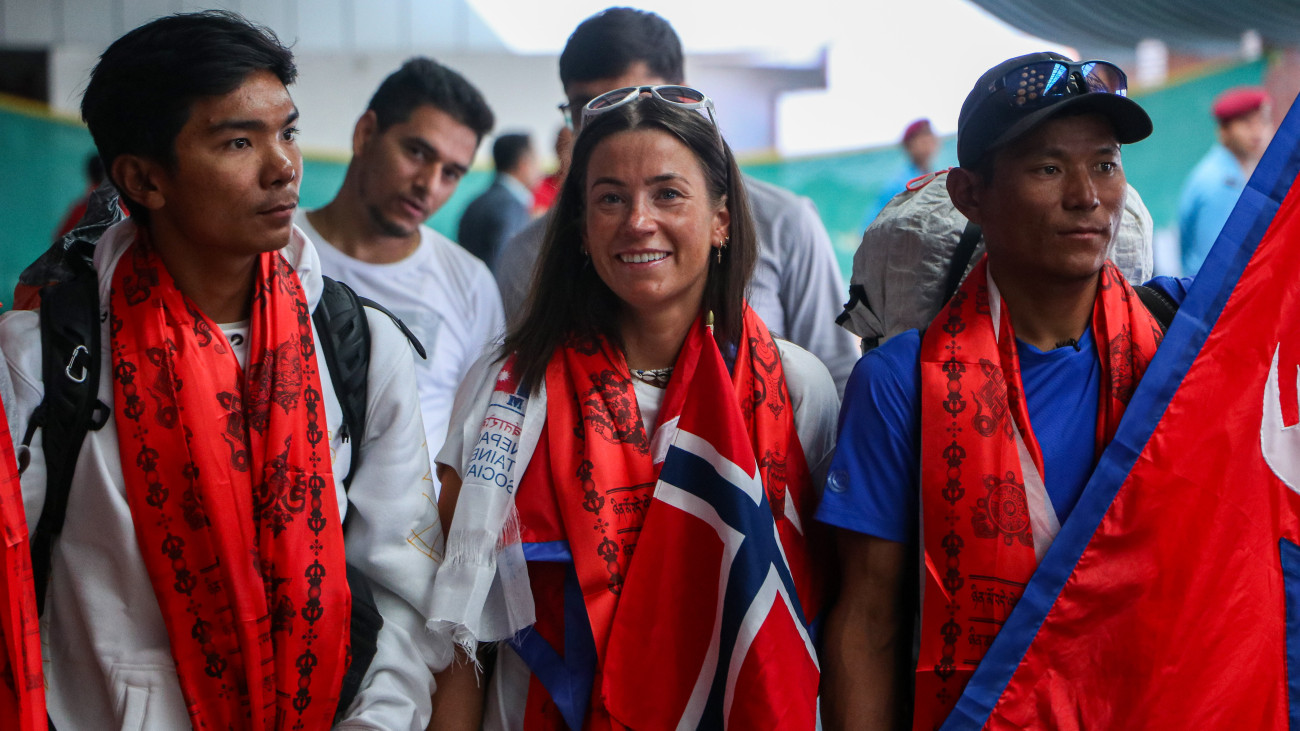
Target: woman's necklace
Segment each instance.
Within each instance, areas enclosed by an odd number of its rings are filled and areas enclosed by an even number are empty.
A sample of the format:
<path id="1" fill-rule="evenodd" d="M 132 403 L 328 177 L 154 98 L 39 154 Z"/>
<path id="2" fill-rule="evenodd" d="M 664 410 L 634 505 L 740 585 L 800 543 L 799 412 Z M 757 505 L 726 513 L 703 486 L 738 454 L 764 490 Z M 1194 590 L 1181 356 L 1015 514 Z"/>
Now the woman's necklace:
<path id="1" fill-rule="evenodd" d="M 666 388 L 671 377 L 673 367 L 657 369 L 640 369 L 630 368 L 631 375 L 641 381 L 658 388 Z"/>

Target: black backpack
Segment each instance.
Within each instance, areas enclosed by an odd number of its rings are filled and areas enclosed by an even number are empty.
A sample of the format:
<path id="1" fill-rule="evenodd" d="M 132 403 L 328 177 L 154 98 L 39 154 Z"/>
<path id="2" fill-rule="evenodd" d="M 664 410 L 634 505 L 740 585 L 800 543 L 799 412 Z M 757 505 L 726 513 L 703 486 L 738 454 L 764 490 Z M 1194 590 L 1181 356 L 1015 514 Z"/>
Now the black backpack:
<path id="1" fill-rule="evenodd" d="M 41 290 L 40 327 L 44 396 L 31 418 L 20 449 L 20 472 L 30 458 L 27 449 L 37 428 L 42 428 L 47 475 L 46 495 L 41 517 L 31 537 L 32 563 L 38 610 L 42 615 L 51 567 L 53 547 L 62 530 L 79 451 L 88 431 L 103 428 L 112 410 L 97 398 L 102 360 L 98 276 L 85 257 L 68 257 L 76 272 L 71 278 L 48 285 Z M 324 276 L 324 289 L 312 317 L 342 415 L 340 438 L 354 446 L 349 470 L 343 479 L 345 490 L 349 489 L 358 464 L 365 433 L 371 334 L 363 306 L 376 309 L 391 317 L 422 358 L 428 357 L 418 340 L 396 316 L 374 301 L 358 296 L 349 286 Z M 344 677 L 337 714 L 341 715 L 350 705 L 377 650 L 377 636 L 383 624 L 365 574 L 348 565 L 347 579 L 352 596 L 351 629 L 351 659 Z"/>

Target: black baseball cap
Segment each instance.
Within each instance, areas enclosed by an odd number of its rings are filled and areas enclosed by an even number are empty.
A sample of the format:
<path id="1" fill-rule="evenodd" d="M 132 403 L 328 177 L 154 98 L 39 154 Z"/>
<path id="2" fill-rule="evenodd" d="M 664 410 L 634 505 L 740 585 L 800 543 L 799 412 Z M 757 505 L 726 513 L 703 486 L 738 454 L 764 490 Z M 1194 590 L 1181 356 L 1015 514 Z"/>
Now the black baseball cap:
<path id="1" fill-rule="evenodd" d="M 1113 125 L 1117 140 L 1123 144 L 1140 141 L 1152 133 L 1152 122 L 1141 106 L 1121 93 L 1087 90 L 1075 90 L 1053 95 L 1045 95 L 1029 108 L 1020 107 L 1010 101 L 1011 92 L 1005 91 L 1001 82 L 1009 74 L 1032 64 L 1047 62 L 1074 63 L 1067 57 L 1053 52 L 1037 52 L 1009 59 L 988 70 L 981 76 L 964 101 L 959 117 L 958 132 L 958 159 L 961 166 L 967 168 L 977 165 L 987 154 L 1027 133 L 1038 125 L 1068 110 L 1085 110 L 1106 116 Z M 1123 84 L 1123 76 L 1117 67 L 1102 63 L 1119 73 L 1119 80 Z"/>

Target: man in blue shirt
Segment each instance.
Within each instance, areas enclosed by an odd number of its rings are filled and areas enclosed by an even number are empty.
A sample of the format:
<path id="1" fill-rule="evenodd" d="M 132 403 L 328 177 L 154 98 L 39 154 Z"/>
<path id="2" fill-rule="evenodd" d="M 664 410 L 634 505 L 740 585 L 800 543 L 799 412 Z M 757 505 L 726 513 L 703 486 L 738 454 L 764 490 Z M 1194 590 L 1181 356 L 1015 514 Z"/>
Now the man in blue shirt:
<path id="1" fill-rule="evenodd" d="M 817 518 L 835 527 L 841 558 L 841 592 L 827 619 L 823 664 L 823 711 L 828 727 L 899 728 L 915 713 L 917 729 L 940 725 L 985 649 L 1020 593 L 1008 576 L 1023 581 L 1072 509 L 1154 349 L 1161 330 L 1105 256 L 1118 231 L 1127 191 L 1119 147 L 1150 135 L 1151 119 L 1127 97 L 1124 73 L 1107 62 L 1075 63 L 1057 54 L 1037 53 L 1008 60 L 985 73 L 968 95 L 958 123 L 958 166 L 948 174 L 953 205 L 983 229 L 988 256 L 924 333 L 909 331 L 889 340 L 858 362 L 846 389 L 837 448 Z M 972 618 L 971 607 L 993 595 L 973 587 L 991 576 L 999 585 L 999 605 L 984 618 Z M 912 620 L 921 609 L 920 662 L 913 666 Z M 1157 282 L 1175 300 L 1181 300 L 1183 282 Z M 916 601 L 918 573 L 925 585 L 923 606 Z M 1018 564 L 1009 570 L 1004 561 L 1013 553 Z"/>
<path id="2" fill-rule="evenodd" d="M 1216 98 L 1211 110 L 1218 123 L 1218 141 L 1201 160 L 1189 175 L 1181 195 L 1179 210 L 1179 232 L 1183 275 L 1191 276 L 1196 274 L 1230 214 L 1273 133 L 1270 96 L 1259 87 L 1241 87 L 1228 90 Z"/>

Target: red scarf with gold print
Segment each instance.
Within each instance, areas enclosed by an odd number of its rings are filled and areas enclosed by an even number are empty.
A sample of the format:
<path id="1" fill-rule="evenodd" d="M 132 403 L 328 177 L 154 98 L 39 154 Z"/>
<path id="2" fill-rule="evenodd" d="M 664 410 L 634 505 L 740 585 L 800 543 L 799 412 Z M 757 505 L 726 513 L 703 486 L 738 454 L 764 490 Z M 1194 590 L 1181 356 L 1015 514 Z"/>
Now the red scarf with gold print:
<path id="1" fill-rule="evenodd" d="M 586 729 L 605 729 L 622 727 L 611 719 L 600 698 L 606 653 L 619 599 L 661 468 L 642 422 L 631 375 L 622 353 L 607 341 L 574 338 L 553 356 L 546 373 L 547 420 L 530 466 L 520 484 L 520 495 L 554 494 L 557 516 L 569 545 L 595 642 L 597 665 Z M 803 451 L 795 431 L 793 413 L 776 344 L 760 319 L 746 306 L 743 336 L 733 370 L 734 392 L 716 394 L 740 405 L 764 486 L 807 618 L 819 614 L 821 588 L 808 540 L 789 521 L 787 504 L 809 524 L 816 499 Z M 690 378 L 704 348 L 717 348 L 699 321 L 690 330 L 665 393 L 657 422 L 663 426 L 680 414 Z M 530 687 L 526 729 L 564 724 L 552 703 L 537 703 L 533 692 L 542 690 L 535 678 Z"/>
<path id="2" fill-rule="evenodd" d="M 332 721 L 348 657 L 350 610 L 339 508 L 331 467 L 322 394 L 307 303 L 297 275 L 278 252 L 261 254 L 253 293 L 247 368 L 242 370 L 221 331 L 181 293 L 155 253 L 141 241 L 124 253 L 113 275 L 110 305 L 114 406 L 126 492 L 140 550 L 164 619 L 180 684 L 194 728 L 326 729 Z"/>
<path id="3" fill-rule="evenodd" d="M 1005 303 L 988 285 L 987 260 L 980 262 L 924 334 L 921 347 L 921 494 L 924 559 L 920 656 L 917 664 L 914 731 L 927 731 L 941 726 L 1023 590 L 1059 526 L 1043 484 L 1043 457 L 1031 427 L 1023 392 L 1015 336 Z M 1100 359 L 1102 387 L 1098 405 L 1096 455 L 1111 441 L 1134 390 L 1162 338 L 1162 329 L 1112 263 L 1107 262 L 1101 272 L 1090 326 Z"/>

